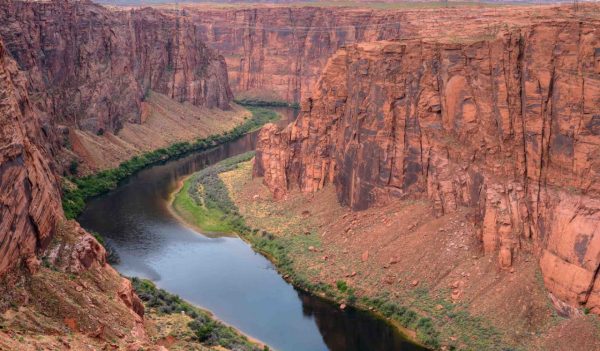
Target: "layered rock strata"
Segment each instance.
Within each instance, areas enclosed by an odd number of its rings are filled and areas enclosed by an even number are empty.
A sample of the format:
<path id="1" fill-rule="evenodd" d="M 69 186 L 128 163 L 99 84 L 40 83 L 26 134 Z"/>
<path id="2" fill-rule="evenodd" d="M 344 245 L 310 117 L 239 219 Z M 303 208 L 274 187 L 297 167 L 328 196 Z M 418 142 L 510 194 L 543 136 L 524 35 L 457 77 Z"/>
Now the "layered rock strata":
<path id="1" fill-rule="evenodd" d="M 46 137 L 39 121 L 40 115 L 31 102 L 27 93 L 27 82 L 0 40 L 0 276 L 10 269 L 25 263 L 33 270 L 36 264 L 36 255 L 46 247 L 51 239 L 56 228 L 57 221 L 63 216 L 58 182 L 51 166 L 51 155 L 47 147 Z"/>
<path id="2" fill-rule="evenodd" d="M 149 90 L 164 94 L 180 102 L 186 101 L 199 106 L 228 108 L 232 97 L 227 78 L 227 71 L 224 59 L 206 46 L 201 40 L 196 27 L 184 17 L 173 14 L 166 14 L 149 8 L 129 11 L 112 11 L 88 1 L 65 1 L 37 2 L 3 1 L 0 11 L 0 35 L 10 52 L 29 79 L 29 91 L 36 106 L 54 118 L 55 122 L 94 132 L 118 131 L 125 121 L 141 123 L 141 104 Z"/>
<path id="3" fill-rule="evenodd" d="M 469 37 L 484 37 L 510 26 L 527 25 L 552 19 L 597 13 L 597 8 L 581 6 L 576 14 L 571 6 L 494 7 L 453 5 L 449 8 L 429 8 L 425 3 L 421 9 L 407 4 L 396 4 L 385 6 L 366 4 L 360 8 L 350 8 L 335 6 L 303 6 L 289 7 L 272 5 L 245 7 L 241 5 L 234 8 L 211 8 L 204 5 L 185 4 L 175 7 L 161 6 L 161 11 L 183 14 L 197 26 L 203 41 L 223 55 L 227 62 L 230 84 L 236 96 L 269 100 L 284 100 L 297 103 L 309 97 L 329 58 L 340 47 L 361 42 L 370 42 L 378 40 L 397 40 L 411 38 L 424 38 L 429 39 L 442 37 L 460 40 Z"/>
<path id="4" fill-rule="evenodd" d="M 600 28 L 597 20 L 552 22 L 500 32 L 495 39 L 464 43 L 437 41 L 382 42 L 353 45 L 339 51 L 328 62 L 311 98 L 304 101 L 299 119 L 282 131 L 270 124 L 260 132 L 254 174 L 262 176 L 277 198 L 283 198 L 290 188 L 298 187 L 305 192 L 317 191 L 329 183 L 335 184 L 339 201 L 358 210 L 392 201 L 425 196 L 431 199 L 434 211 L 441 216 L 464 206 L 472 209 L 472 220 L 477 224 L 483 252 L 496 256 L 501 267 L 510 267 L 522 252 L 538 256 L 546 287 L 566 313 L 578 312 L 572 307 L 585 307 L 596 313 L 600 313 L 600 130 Z"/>

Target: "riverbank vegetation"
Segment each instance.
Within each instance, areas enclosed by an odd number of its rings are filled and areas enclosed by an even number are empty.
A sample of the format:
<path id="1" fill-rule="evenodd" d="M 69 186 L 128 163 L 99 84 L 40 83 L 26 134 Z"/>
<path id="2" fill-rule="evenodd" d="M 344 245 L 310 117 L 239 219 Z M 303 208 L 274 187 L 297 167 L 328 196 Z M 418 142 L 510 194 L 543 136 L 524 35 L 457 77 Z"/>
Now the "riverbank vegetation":
<path id="1" fill-rule="evenodd" d="M 430 318 L 421 315 L 411 308 L 391 302 L 382 296 L 376 298 L 364 297 L 358 298 L 354 289 L 343 281 L 339 281 L 334 285 L 312 280 L 306 271 L 297 269 L 290 252 L 303 251 L 307 248 L 317 251 L 321 244 L 319 236 L 314 232 L 307 232 L 301 235 L 285 236 L 276 235 L 265 230 L 249 227 L 229 194 L 229 190 L 219 175 L 236 169 L 251 159 L 255 153 L 250 152 L 220 162 L 195 174 L 176 196 L 175 204 L 180 197 L 189 206 L 196 209 L 202 215 L 192 220 L 191 224 L 212 229 L 221 228 L 226 233 L 235 232 L 252 245 L 254 249 L 270 259 L 284 278 L 298 288 L 341 304 L 349 304 L 360 308 L 377 311 L 383 316 L 404 327 L 415 331 L 419 341 L 427 346 L 435 348 L 440 347 L 439 334 Z"/>
<path id="2" fill-rule="evenodd" d="M 257 98 L 244 98 L 240 99 L 236 99 L 235 102 L 240 105 L 247 107 L 288 107 L 297 109 L 301 106 L 297 103 L 291 103 L 286 101 L 278 100 L 264 100 Z"/>
<path id="3" fill-rule="evenodd" d="M 186 326 L 193 336 L 194 340 L 205 346 L 212 347 L 221 347 L 231 350 L 250 351 L 269 350 L 266 346 L 262 347 L 252 342 L 245 336 L 236 331 L 235 329 L 220 322 L 214 319 L 212 315 L 208 312 L 192 305 L 183 300 L 178 296 L 156 287 L 155 284 L 148 280 L 136 278 L 132 278 L 132 284 L 137 294 L 144 303 L 145 307 L 152 313 L 156 313 L 159 315 L 184 315 L 190 318 Z"/>
<path id="4" fill-rule="evenodd" d="M 127 161 L 121 163 L 118 167 L 82 177 L 67 177 L 63 183 L 63 194 L 62 203 L 66 217 L 70 219 L 76 218 L 84 209 L 86 200 L 115 188 L 121 180 L 149 166 L 175 158 L 183 156 L 191 152 L 203 151 L 236 139 L 245 134 L 256 130 L 266 123 L 276 120 L 280 117 L 276 112 L 260 107 L 251 107 L 247 108 L 252 112 L 252 117 L 230 131 L 200 139 L 194 142 L 180 142 L 173 145 L 136 156 Z"/>
<path id="5" fill-rule="evenodd" d="M 240 162 L 248 161 L 254 156 L 254 152 L 249 152 L 230 158 L 197 172 L 185 181 L 180 191 L 176 194 L 172 205 L 175 212 L 187 222 L 205 232 L 233 233 L 243 229 L 243 220 L 239 214 L 235 205 L 228 196 L 228 192 L 219 177 L 220 173 L 235 169 Z"/>

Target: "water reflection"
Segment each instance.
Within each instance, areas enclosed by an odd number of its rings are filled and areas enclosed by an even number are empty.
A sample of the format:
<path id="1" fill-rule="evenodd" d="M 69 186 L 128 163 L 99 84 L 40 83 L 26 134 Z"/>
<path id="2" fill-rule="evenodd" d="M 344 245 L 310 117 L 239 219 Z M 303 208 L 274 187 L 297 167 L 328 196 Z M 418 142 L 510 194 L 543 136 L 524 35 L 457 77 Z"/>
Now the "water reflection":
<path id="1" fill-rule="evenodd" d="M 115 267 L 125 275 L 146 277 L 156 282 L 159 286 L 179 295 L 193 303 L 213 311 L 218 318 L 279 350 L 419 350 L 408 343 L 390 326 L 366 313 L 350 309 L 344 312 L 322 299 L 298 292 L 278 275 L 269 261 L 257 254 L 245 243 L 237 237 L 212 238 L 200 234 L 178 222 L 168 209 L 169 196 L 183 177 L 225 158 L 253 149 L 256 142 L 256 132 L 235 141 L 206 152 L 195 154 L 144 170 L 126 181 L 117 189 L 90 202 L 79 219 L 84 227 L 99 232 L 117 249 L 122 262 Z"/>

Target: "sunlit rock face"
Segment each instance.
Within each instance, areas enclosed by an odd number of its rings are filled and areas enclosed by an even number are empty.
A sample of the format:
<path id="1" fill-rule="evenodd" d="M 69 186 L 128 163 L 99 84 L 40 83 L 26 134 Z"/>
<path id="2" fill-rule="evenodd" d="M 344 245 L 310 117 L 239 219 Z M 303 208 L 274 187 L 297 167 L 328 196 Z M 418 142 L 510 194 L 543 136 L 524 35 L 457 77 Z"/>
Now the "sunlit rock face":
<path id="1" fill-rule="evenodd" d="M 468 43 L 446 43 L 442 41 L 416 41 L 382 42 L 353 45 L 340 50 L 329 60 L 311 98 L 304 100 L 298 120 L 281 131 L 271 124 L 260 132 L 254 174 L 262 176 L 277 198 L 284 198 L 291 187 L 314 193 L 330 182 L 336 186 L 339 201 L 357 210 L 410 197 L 426 197 L 431 199 L 434 211 L 441 216 L 462 207 L 471 208 L 484 252 L 495 257 L 501 267 L 510 267 L 523 251 L 538 256 L 546 287 L 562 308 L 585 307 L 596 313 L 600 313 L 600 143 L 600 28 L 595 22 L 558 21 L 501 32 L 493 39 Z"/>

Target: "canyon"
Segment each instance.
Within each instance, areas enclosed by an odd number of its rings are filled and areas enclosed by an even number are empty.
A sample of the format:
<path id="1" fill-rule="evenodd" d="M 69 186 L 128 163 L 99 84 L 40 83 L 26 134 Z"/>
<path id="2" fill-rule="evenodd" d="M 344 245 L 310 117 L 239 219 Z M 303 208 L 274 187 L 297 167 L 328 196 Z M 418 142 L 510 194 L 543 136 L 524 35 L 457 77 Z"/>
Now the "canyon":
<path id="1" fill-rule="evenodd" d="M 147 312 L 131 283 L 108 264 L 104 247 L 75 221 L 66 219 L 60 202 L 64 186 L 73 186 L 69 179 L 108 169 L 145 152 L 222 133 L 239 125 L 251 115 L 233 98 L 300 103 L 300 116 L 285 128 L 268 123 L 259 133 L 255 161 L 243 169 L 247 177 L 229 186 L 237 205 L 256 229 L 263 222 L 282 232 L 284 213 L 294 213 L 293 232 L 307 237 L 315 232 L 324 245 L 297 259 L 311 269 L 319 267 L 319 279 L 333 286 L 342 278 L 367 295 L 382 283 L 395 289 L 394 294 L 426 287 L 491 323 L 509 344 L 543 350 L 568 350 L 568 342 L 581 339 L 579 349 L 600 348 L 595 320 L 600 313 L 600 25 L 599 5 L 537 6 L 423 8 L 259 5 L 226 7 L 193 4 L 144 7 L 104 7 L 88 1 L 0 1 L 0 6 L 0 300 L 0 350 L 106 348 L 164 350 L 171 345 L 185 349 L 203 349 L 189 333 L 177 338 L 163 334 L 174 324 L 186 325 L 194 320 L 185 315 L 169 318 Z M 268 216 L 252 218 L 257 203 L 269 208 Z M 443 348 L 454 343 L 453 330 L 444 332 Z M 458 239 L 464 252 L 453 254 Z"/>
<path id="2" fill-rule="evenodd" d="M 138 126 L 138 133 L 150 137 L 166 124 L 188 123 L 197 132 L 187 131 L 189 140 L 233 128 L 250 115 L 247 110 L 231 104 L 232 95 L 227 82 L 224 59 L 195 38 L 192 28 L 154 10 L 114 13 L 101 6 L 85 1 L 27 2 L 3 1 L 0 5 L 0 220 L 0 350 L 74 349 L 79 350 L 113 349 L 144 350 L 165 350 L 164 343 L 184 349 L 205 349 L 194 337 L 189 322 L 210 321 L 233 337 L 233 348 L 254 349 L 259 347 L 215 320 L 206 312 L 178 303 L 178 308 L 188 312 L 175 315 L 148 313 L 129 279 L 122 276 L 108 264 L 106 251 L 99 238 L 86 231 L 75 220 L 66 220 L 61 201 L 65 160 L 85 158 L 81 148 L 70 144 L 75 136 L 93 138 L 105 148 L 113 139 L 132 140 L 126 136 Z M 149 142 L 129 151 L 126 143 L 120 142 L 121 154 L 114 156 L 113 161 L 99 167 L 110 167 L 145 150 L 157 148 L 156 143 Z M 159 147 L 185 140 L 164 132 Z M 191 120 L 180 117 L 181 107 L 190 110 Z M 222 117 L 222 121 L 204 121 L 211 110 L 214 118 Z M 168 331 L 184 333 L 176 337 L 168 335 Z M 166 292 L 159 292 L 164 300 Z"/>
<path id="3" fill-rule="evenodd" d="M 25 2 L 17 1 L 4 1 L 0 11 L 0 37 L 27 79 L 30 102 L 41 112 L 40 123 L 55 144 L 60 168 L 65 169 L 73 162 L 83 163 L 86 169 L 96 170 L 115 165 L 115 161 L 95 156 L 100 142 L 108 154 L 131 148 L 135 154 L 167 146 L 177 141 L 193 139 L 184 131 L 200 127 L 192 121 L 181 120 L 182 132 L 172 131 L 176 136 L 165 140 L 153 138 L 143 146 L 133 134 L 151 131 L 160 132 L 163 128 L 145 122 L 154 113 L 181 115 L 181 109 L 191 109 L 195 115 L 208 115 L 214 110 L 231 110 L 232 95 L 227 78 L 227 68 L 223 58 L 205 45 L 196 34 L 196 27 L 184 19 L 149 8 L 129 11 L 112 11 L 88 1 Z M 170 100 L 180 103 L 179 108 L 172 103 L 160 104 L 152 100 L 152 93 L 166 96 Z M 221 115 L 235 124 L 245 114 L 235 108 L 229 115 Z M 106 134 L 115 138 L 95 138 Z M 126 158 L 117 156 L 117 164 Z M 206 131 L 193 136 L 207 136 Z M 140 131 L 140 124 L 148 127 Z"/>
<path id="4" fill-rule="evenodd" d="M 461 43 L 445 40 L 427 40 L 385 41 L 351 45 L 338 51 L 328 62 L 312 96 L 303 102 L 298 120 L 282 130 L 272 125 L 265 126 L 259 138 L 254 174 L 262 178 L 277 199 L 285 199 L 291 189 L 312 193 L 334 184 L 339 202 L 358 211 L 395 202 L 424 197 L 430 200 L 432 212 L 440 218 L 466 207 L 482 251 L 507 271 L 528 252 L 538 260 L 545 285 L 557 309 L 565 316 L 600 312 L 599 297 L 600 238 L 598 234 L 600 215 L 600 170 L 597 157 L 600 147 L 597 127 L 600 110 L 600 35 L 597 18 L 586 21 L 553 21 L 500 31 L 493 39 Z"/>

